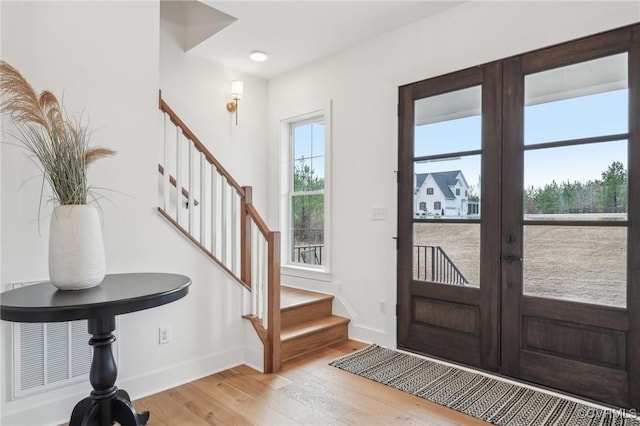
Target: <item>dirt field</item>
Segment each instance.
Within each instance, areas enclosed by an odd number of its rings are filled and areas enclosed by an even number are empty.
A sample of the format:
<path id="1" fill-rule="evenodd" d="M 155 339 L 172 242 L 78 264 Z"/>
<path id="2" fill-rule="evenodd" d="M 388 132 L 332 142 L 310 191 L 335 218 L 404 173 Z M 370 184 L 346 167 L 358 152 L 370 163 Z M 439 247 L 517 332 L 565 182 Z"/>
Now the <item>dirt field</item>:
<path id="1" fill-rule="evenodd" d="M 525 294 L 614 306 L 626 306 L 626 227 L 573 227 L 551 226 L 526 226 L 524 238 L 525 243 L 523 269 Z M 468 280 L 473 287 L 479 287 L 480 264 L 479 225 L 475 224 L 418 224 L 415 228 L 414 244 L 439 245 Z M 417 266 L 414 266 L 414 276 L 418 273 Z M 414 265 L 417 263 L 414 254 Z"/>

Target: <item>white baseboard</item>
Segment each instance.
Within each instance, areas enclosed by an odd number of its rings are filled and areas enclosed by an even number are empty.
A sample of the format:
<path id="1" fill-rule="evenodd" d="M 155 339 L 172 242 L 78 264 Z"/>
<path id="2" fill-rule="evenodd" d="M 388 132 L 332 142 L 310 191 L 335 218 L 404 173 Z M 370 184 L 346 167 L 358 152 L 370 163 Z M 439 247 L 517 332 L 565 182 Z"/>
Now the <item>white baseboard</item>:
<path id="1" fill-rule="evenodd" d="M 117 382 L 118 387 L 127 391 L 133 400 L 142 398 L 216 373 L 240 365 L 244 363 L 244 348 L 239 347 L 198 359 L 178 364 L 175 364 L 165 369 L 158 370 L 138 376 L 130 378 L 125 378 Z"/>
<path id="2" fill-rule="evenodd" d="M 393 342 L 389 343 L 388 340 L 392 337 L 388 332 L 352 323 L 349 326 L 349 339 L 356 340 L 365 343 L 375 343 L 387 347 L 392 347 L 396 344 Z"/>
<path id="3" fill-rule="evenodd" d="M 336 295 L 341 293 L 341 287 L 339 283 L 294 275 L 289 275 L 283 272 L 281 275 L 282 285 L 288 287 L 311 291 L 320 293 Z"/>
<path id="4" fill-rule="evenodd" d="M 45 402 L 39 401 L 30 406 L 27 400 L 32 398 L 27 398 L 17 401 L 12 401 L 2 404 L 2 415 L 0 419 L 0 425 L 7 426 L 31 426 L 35 425 L 52 426 L 68 423 L 73 408 L 78 401 L 88 396 L 91 386 L 87 383 L 87 389 L 78 390 L 76 384 L 65 389 L 59 389 L 41 394 L 59 394 Z M 66 390 L 68 393 L 59 397 L 60 392 Z M 19 407 L 10 407 L 15 404 Z"/>

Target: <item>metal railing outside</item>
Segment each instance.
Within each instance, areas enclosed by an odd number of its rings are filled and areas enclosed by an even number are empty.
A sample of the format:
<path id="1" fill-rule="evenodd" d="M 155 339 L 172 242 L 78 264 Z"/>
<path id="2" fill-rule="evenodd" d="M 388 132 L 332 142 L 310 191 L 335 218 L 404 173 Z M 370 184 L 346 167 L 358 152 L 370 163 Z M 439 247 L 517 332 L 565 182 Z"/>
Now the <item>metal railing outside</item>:
<path id="1" fill-rule="evenodd" d="M 414 245 L 416 252 L 416 262 L 414 270 L 416 280 L 424 280 L 437 283 L 459 285 L 467 285 L 469 282 L 445 252 L 441 246 L 427 245 Z"/>

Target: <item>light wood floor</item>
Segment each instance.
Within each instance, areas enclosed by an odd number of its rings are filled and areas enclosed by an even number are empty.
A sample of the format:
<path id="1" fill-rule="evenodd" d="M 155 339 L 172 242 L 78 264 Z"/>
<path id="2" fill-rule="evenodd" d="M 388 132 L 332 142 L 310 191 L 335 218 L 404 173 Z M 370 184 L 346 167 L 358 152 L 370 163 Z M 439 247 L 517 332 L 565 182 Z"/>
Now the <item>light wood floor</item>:
<path id="1" fill-rule="evenodd" d="M 319 350 L 311 355 L 285 363 L 283 370 L 277 374 L 264 375 L 246 366 L 241 366 L 135 401 L 137 411 L 148 410 L 152 413 L 148 426 L 253 425 L 484 425 L 489 424 L 479 420 L 405 393 L 329 366 L 328 361 L 367 345 L 353 341 L 348 341 Z"/>

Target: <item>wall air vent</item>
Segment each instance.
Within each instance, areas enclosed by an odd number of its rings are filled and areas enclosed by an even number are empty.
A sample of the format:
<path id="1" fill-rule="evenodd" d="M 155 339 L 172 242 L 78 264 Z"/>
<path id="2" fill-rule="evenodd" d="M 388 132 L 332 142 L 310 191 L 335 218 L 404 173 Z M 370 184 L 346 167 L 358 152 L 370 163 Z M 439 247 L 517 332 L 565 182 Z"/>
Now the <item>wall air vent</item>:
<path id="1" fill-rule="evenodd" d="M 80 321 L 49 323 L 12 323 L 13 331 L 13 395 L 14 399 L 88 380 L 88 374 L 91 362 L 92 350 L 88 343 L 90 336 L 87 330 L 87 320 Z M 13 283 L 10 288 L 15 288 L 37 283 Z"/>

